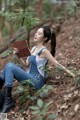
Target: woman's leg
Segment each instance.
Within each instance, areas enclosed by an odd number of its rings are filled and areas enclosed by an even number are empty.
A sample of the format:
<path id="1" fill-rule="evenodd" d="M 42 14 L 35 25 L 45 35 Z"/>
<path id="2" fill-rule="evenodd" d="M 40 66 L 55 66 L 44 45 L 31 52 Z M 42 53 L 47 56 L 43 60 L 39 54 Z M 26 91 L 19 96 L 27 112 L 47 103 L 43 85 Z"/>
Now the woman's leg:
<path id="1" fill-rule="evenodd" d="M 2 110 L 1 112 L 4 113 L 9 111 L 14 105 L 11 95 L 13 81 L 15 77 L 18 81 L 27 80 L 31 78 L 31 77 L 28 73 L 16 65 L 12 63 L 8 63 L 4 69 L 3 70 L 2 75 L 5 80 L 5 89 L 6 87 L 5 92 L 5 99 Z"/>
<path id="2" fill-rule="evenodd" d="M 0 77 L 0 90 L 3 88 L 4 84 L 4 80 Z"/>
<path id="3" fill-rule="evenodd" d="M 27 80 L 31 78 L 32 78 L 30 74 L 25 71 L 13 63 L 8 63 L 3 70 L 2 75 L 1 74 L 2 78 L 6 79 L 5 80 L 5 85 L 11 87 L 13 83 L 14 78 L 16 78 L 18 81 Z"/>
<path id="4" fill-rule="evenodd" d="M 6 68 L 8 64 L 7 64 L 5 68 L 4 69 L 4 73 L 2 70 L 2 73 L 0 77 L 0 90 L 1 90 L 5 82 L 4 78 L 5 74 L 4 76 Z"/>

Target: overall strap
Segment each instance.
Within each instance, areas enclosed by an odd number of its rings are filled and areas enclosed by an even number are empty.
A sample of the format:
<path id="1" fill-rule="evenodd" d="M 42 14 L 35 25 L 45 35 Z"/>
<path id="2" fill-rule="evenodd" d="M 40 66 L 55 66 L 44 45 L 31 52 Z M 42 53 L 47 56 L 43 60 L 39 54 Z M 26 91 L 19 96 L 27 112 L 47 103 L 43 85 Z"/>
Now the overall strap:
<path id="1" fill-rule="evenodd" d="M 31 51 L 31 52 L 35 52 L 34 51 L 36 48 L 36 46 L 34 46 Z"/>
<path id="2" fill-rule="evenodd" d="M 45 46 L 44 48 L 41 48 L 39 52 L 38 51 L 37 55 L 40 55 L 45 48 L 46 50 Z"/>

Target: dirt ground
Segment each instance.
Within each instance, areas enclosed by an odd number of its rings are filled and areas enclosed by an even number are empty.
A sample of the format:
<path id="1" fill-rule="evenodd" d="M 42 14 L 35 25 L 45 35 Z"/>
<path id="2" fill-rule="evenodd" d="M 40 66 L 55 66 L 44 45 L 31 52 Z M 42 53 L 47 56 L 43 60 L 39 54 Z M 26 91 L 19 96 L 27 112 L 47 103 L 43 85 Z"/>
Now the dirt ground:
<path id="1" fill-rule="evenodd" d="M 76 85 L 76 83 L 73 79 L 73 78 L 69 76 L 65 73 L 66 74 L 61 74 L 57 76 L 56 75 L 52 77 L 51 77 L 49 82 L 53 85 L 53 88 L 50 93 L 46 99 L 42 99 L 46 102 L 51 101 L 53 101 L 49 110 L 50 111 L 53 113 L 55 113 L 57 117 L 56 120 L 80 120 L 80 89 L 78 85 Z M 75 70 L 80 71 L 80 20 L 79 18 L 75 20 L 74 18 L 69 18 L 71 19 L 67 20 L 62 24 L 61 31 L 57 36 L 57 41 L 56 56 L 55 56 L 58 61 L 63 65 L 72 70 L 77 69 Z M 28 109 L 22 114 L 20 114 L 19 110 L 20 106 L 18 102 L 17 101 L 15 109 L 11 111 L 8 114 L 9 120 L 24 120 L 24 115 L 25 117 L 26 115 L 25 120 L 30 120 L 29 116 L 29 112 Z M 2 69 L 9 60 L 11 58 L 7 58 L 5 59 L 0 61 L 0 70 L 2 70 Z M 28 104 L 28 100 L 27 103 L 25 104 Z"/>

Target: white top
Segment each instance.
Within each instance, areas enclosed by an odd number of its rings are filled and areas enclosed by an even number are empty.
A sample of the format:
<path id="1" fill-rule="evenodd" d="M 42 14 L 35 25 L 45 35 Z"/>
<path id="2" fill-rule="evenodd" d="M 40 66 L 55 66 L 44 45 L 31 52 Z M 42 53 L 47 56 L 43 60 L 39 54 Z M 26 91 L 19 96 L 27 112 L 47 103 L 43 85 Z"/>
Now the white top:
<path id="1" fill-rule="evenodd" d="M 48 62 L 47 58 L 41 58 L 40 56 L 41 52 L 47 49 L 46 47 L 42 47 L 35 55 L 36 56 L 36 60 L 37 68 L 39 72 L 43 77 L 47 77 L 46 73 L 45 75 L 46 72 L 45 67 L 47 62 Z M 31 51 L 33 52 L 35 50 L 36 46 L 34 46 Z"/>

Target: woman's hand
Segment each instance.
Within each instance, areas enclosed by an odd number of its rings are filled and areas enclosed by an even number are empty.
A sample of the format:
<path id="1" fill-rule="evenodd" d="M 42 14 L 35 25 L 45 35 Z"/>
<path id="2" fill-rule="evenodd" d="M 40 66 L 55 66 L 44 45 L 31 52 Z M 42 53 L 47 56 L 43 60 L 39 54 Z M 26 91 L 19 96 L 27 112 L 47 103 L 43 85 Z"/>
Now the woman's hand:
<path id="1" fill-rule="evenodd" d="M 13 48 L 13 54 L 19 53 L 19 50 L 17 48 Z"/>
<path id="2" fill-rule="evenodd" d="M 74 74 L 69 70 L 65 67 L 63 66 L 62 66 L 59 62 L 56 66 L 64 71 L 74 78 L 75 78 L 76 75 Z"/>

